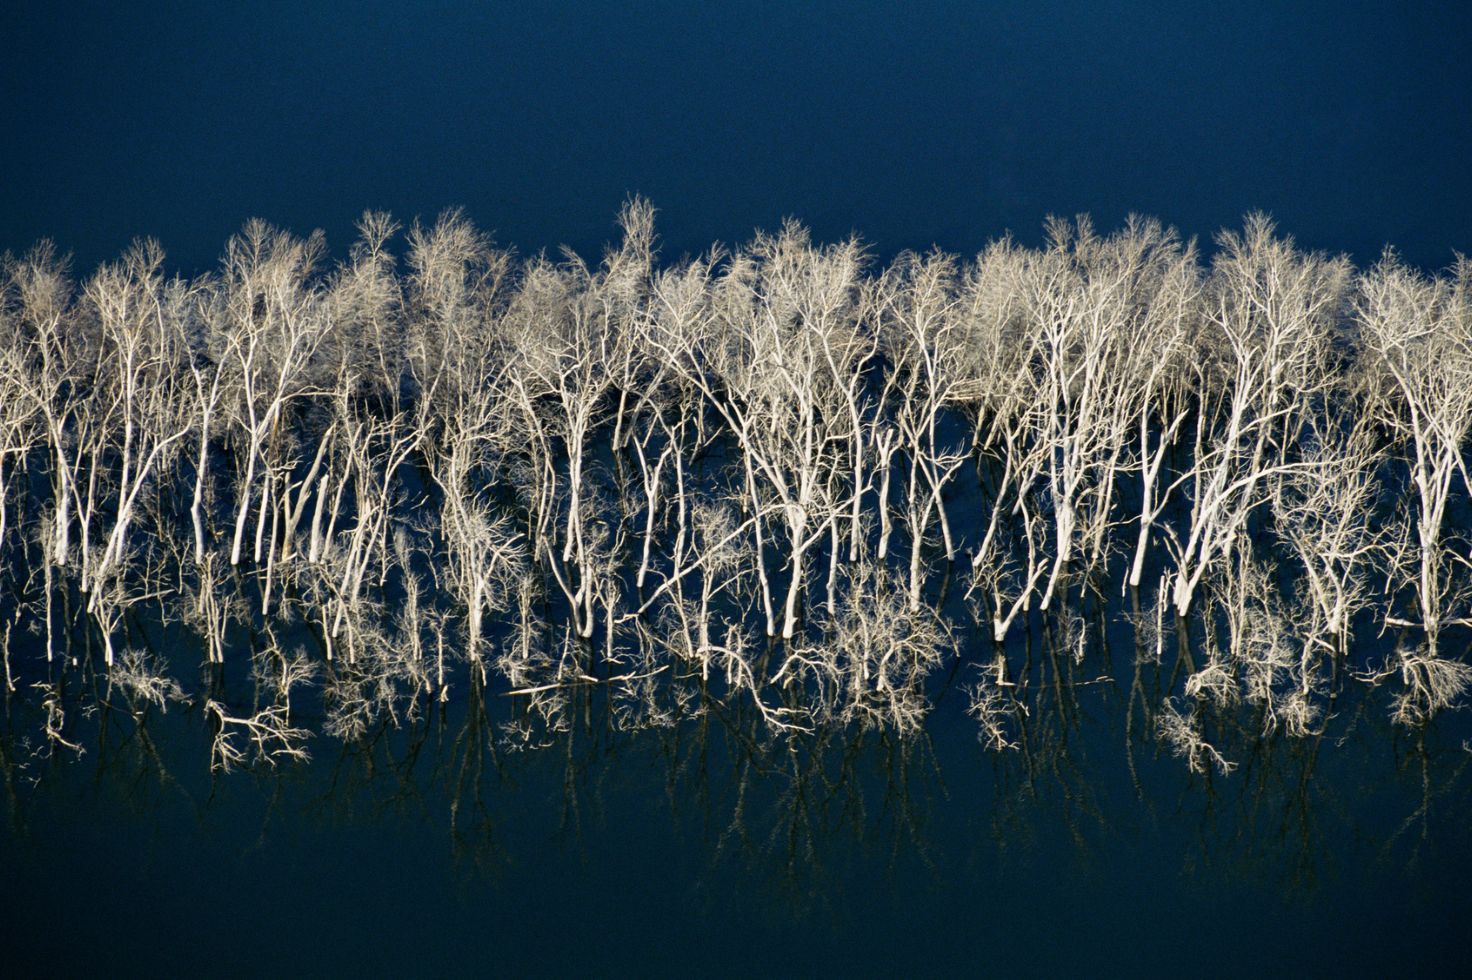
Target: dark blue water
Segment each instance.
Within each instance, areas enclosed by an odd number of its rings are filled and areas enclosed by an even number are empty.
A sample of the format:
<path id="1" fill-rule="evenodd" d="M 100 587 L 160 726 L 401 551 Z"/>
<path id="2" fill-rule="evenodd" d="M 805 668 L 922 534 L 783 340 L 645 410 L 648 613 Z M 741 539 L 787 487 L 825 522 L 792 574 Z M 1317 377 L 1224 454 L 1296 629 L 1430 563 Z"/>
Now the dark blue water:
<path id="1" fill-rule="evenodd" d="M 1140 210 L 1204 238 L 1262 208 L 1309 246 L 1372 260 L 1392 242 L 1413 262 L 1437 269 L 1472 247 L 1472 201 L 1465 169 L 1472 152 L 1472 8 L 1465 4 L 1247 3 L 857 2 L 428 3 L 70 4 L 12 0 L 0 7 L 0 249 L 20 250 L 45 235 L 74 251 L 83 269 L 117 254 L 135 234 L 157 235 L 185 270 L 212 267 L 227 236 L 253 215 L 303 233 L 322 226 L 340 251 L 353 239 L 352 222 L 367 207 L 409 218 L 457 205 L 504 242 L 530 250 L 567 243 L 594 254 L 609 237 L 619 202 L 637 191 L 662 208 L 661 234 L 674 257 L 797 215 L 826 240 L 859 230 L 886 253 L 933 244 L 967 254 L 1008 229 L 1035 242 L 1045 215 L 1090 212 L 1105 228 Z"/>
<path id="2" fill-rule="evenodd" d="M 1065 667 L 1060 688 L 1039 669 L 1019 752 L 984 752 L 954 690 L 943 691 L 924 735 L 910 740 L 850 729 L 774 743 L 749 711 L 717 701 L 671 728 L 615 732 L 600 698 L 578 705 L 572 730 L 516 752 L 501 737 L 507 701 L 472 697 L 349 745 L 317 738 L 312 762 L 212 776 L 207 765 L 209 731 L 197 708 L 150 713 L 141 725 L 124 710 L 103 709 L 70 729 L 87 751 L 43 759 L 15 737 L 4 738 L 7 818 L 0 848 L 7 958 L 23 975 L 119 972 L 126 974 L 438 974 L 452 971 L 642 973 L 994 973 L 1021 975 L 1161 973 L 1391 976 L 1454 966 L 1472 857 L 1465 821 L 1472 786 L 1467 721 L 1455 715 L 1413 733 L 1390 726 L 1381 704 L 1350 686 L 1322 738 L 1255 738 L 1251 713 L 1222 737 L 1240 767 L 1228 776 L 1193 776 L 1151 736 L 1139 699 L 1169 673 L 1146 665 L 1085 676 Z M 34 733 L 25 700 L 10 702 L 10 734 Z"/>
<path id="3" fill-rule="evenodd" d="M 903 741 L 851 730 L 776 744 L 741 710 L 715 704 L 672 728 L 617 733 L 595 699 L 570 732 L 520 753 L 498 743 L 510 709 L 493 694 L 483 723 L 467 699 L 349 746 L 319 738 L 311 764 L 212 776 L 201 702 L 137 723 L 120 709 L 74 720 L 87 752 L 37 755 L 35 700 L 6 699 L 0 747 L 0 971 L 7 975 L 611 973 L 1401 975 L 1457 970 L 1472 867 L 1466 715 L 1449 715 L 1421 733 L 1391 727 L 1383 702 L 1349 697 L 1323 739 L 1257 739 L 1250 715 L 1228 739 L 1240 768 L 1226 778 L 1194 776 L 1154 740 L 1132 694 L 1132 657 L 1085 666 L 1108 679 L 1050 699 L 1040 666 L 1028 753 L 988 754 L 956 695 L 943 695 L 923 737 Z M 696 251 L 796 215 L 825 240 L 860 231 L 884 254 L 932 244 L 967 253 L 1009 229 L 1034 242 L 1044 214 L 1088 211 L 1106 228 L 1141 210 L 1203 237 L 1261 207 L 1304 244 L 1372 261 L 1387 242 L 1427 268 L 1471 250 L 1472 6 L 1311 3 L 1275 10 L 1251 4 L 341 4 L 74 5 L 6 2 L 0 15 L 0 251 L 52 236 L 86 271 L 143 233 L 161 238 L 177 270 L 205 270 L 247 216 L 303 231 L 322 226 L 340 253 L 365 207 L 427 217 L 452 204 L 523 251 L 568 244 L 595 255 L 627 193 L 654 199 L 667 256 Z"/>

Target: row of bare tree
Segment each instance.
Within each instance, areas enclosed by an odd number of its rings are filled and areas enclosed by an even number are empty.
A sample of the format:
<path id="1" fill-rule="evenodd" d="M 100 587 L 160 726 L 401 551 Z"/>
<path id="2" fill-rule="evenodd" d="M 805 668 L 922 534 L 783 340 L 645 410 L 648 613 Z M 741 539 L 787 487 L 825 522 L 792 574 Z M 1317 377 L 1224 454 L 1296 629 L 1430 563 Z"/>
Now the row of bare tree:
<path id="1" fill-rule="evenodd" d="M 26 623 L 54 672 L 61 638 L 83 628 L 140 685 L 149 677 L 133 641 L 150 627 L 191 629 L 217 664 L 246 639 L 273 696 L 245 714 L 211 701 L 220 729 L 290 746 L 290 691 L 327 673 L 331 726 L 346 734 L 445 693 L 459 671 L 481 686 L 500 676 L 543 722 L 563 725 L 568 686 L 606 683 L 634 693 L 680 677 L 750 701 L 779 732 L 837 719 L 914 730 L 927 710 L 925 683 L 976 625 L 995 643 L 972 699 L 988 741 L 1007 745 L 1007 638 L 1032 618 L 1145 589 L 1137 626 L 1161 654 L 1171 620 L 1189 668 L 1179 694 L 1189 701 L 1256 704 L 1272 728 L 1314 731 L 1337 675 L 1396 680 L 1394 713 L 1410 724 L 1454 703 L 1472 681 L 1472 669 L 1445 649 L 1472 623 L 1467 444 L 1472 418 L 1472 262 L 1429 277 L 1388 255 L 1371 269 L 1297 248 L 1260 215 L 1220 237 L 1210 261 L 1157 222 L 1136 219 L 1106 237 L 1084 221 L 1050 223 L 1043 248 L 999 240 L 969 262 L 938 252 L 904 255 L 877 269 L 858 239 L 819 246 L 797 225 L 675 264 L 657 261 L 651 206 L 634 199 L 621 212 L 622 241 L 594 267 L 575 256 L 519 258 L 493 245 L 457 212 L 408 230 L 401 258 L 389 250 L 401 228 L 370 212 L 346 261 L 330 264 L 320 234 L 303 239 L 254 221 L 227 244 L 219 272 L 191 280 L 166 275 L 159 246 L 145 241 L 78 284 L 50 245 L 5 260 L 0 284 L 0 527 L 8 688 L 17 686 L 12 627 Z M 1401 641 L 1383 664 L 1353 654 L 1355 631 Z M 651 694 L 627 703 L 650 722 L 674 709 Z M 1192 750 L 1191 717 L 1175 711 L 1169 739 Z"/>

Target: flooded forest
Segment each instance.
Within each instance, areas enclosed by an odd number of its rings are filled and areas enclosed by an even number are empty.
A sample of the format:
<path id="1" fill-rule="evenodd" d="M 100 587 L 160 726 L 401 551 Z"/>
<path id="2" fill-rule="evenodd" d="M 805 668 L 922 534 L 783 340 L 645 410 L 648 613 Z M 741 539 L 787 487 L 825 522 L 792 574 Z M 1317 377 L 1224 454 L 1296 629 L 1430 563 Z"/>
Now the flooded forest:
<path id="1" fill-rule="evenodd" d="M 5 259 L 0 279 L 0 624 L 6 716 L 0 764 L 11 806 L 56 765 L 120 740 L 142 740 L 160 719 L 188 719 L 178 764 L 214 774 L 289 768 L 456 714 L 460 772 L 506 755 L 566 745 L 573 734 L 728 729 L 733 768 L 855 738 L 921 754 L 939 702 L 967 720 L 943 729 L 1034 777 L 1052 770 L 1096 695 L 1109 699 L 1128 756 L 1165 760 L 1192 779 L 1228 784 L 1265 751 L 1333 748 L 1360 730 L 1412 747 L 1467 693 L 1472 573 L 1467 442 L 1472 421 L 1472 262 L 1430 276 L 1387 253 L 1371 268 L 1300 248 L 1261 214 L 1203 247 L 1144 217 L 1104 234 L 1084 219 L 1050 221 L 1040 248 L 1000 238 L 973 257 L 907 252 L 882 265 L 860 239 L 817 244 L 798 223 L 680 260 L 660 255 L 652 205 L 632 198 L 619 215 L 620 238 L 596 261 L 500 248 L 456 211 L 409 227 L 367 212 L 351 249 L 334 261 L 320 233 L 302 238 L 254 220 L 226 244 L 218 270 L 191 279 L 170 274 L 161 246 L 144 240 L 98 270 L 75 270 L 49 242 Z"/>

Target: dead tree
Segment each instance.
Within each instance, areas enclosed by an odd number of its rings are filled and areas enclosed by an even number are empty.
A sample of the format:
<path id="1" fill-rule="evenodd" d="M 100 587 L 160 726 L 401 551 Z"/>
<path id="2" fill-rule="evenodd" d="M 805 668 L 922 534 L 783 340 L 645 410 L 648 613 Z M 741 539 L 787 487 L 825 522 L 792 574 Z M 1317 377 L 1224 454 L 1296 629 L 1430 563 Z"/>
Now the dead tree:
<path id="1" fill-rule="evenodd" d="M 1153 273 L 1147 278 L 1136 325 L 1127 344 L 1122 368 L 1128 379 L 1123 388 L 1120 410 L 1134 418 L 1136 446 L 1126 470 L 1138 474 L 1140 497 L 1137 536 L 1127 586 L 1137 589 L 1141 584 L 1152 531 L 1170 503 L 1180 481 L 1170 481 L 1165 464 L 1194 408 L 1206 410 L 1195 401 L 1190 367 L 1195 351 L 1192 335 L 1200 318 L 1201 277 L 1194 244 L 1181 249 L 1167 232 L 1151 245 Z"/>
<path id="2" fill-rule="evenodd" d="M 1407 268 L 1390 254 L 1361 279 L 1354 309 L 1378 381 L 1376 405 L 1381 422 L 1393 436 L 1398 455 L 1408 464 L 1411 487 L 1403 514 L 1412 531 L 1389 565 L 1391 589 L 1409 588 L 1415 597 L 1420 622 L 1396 621 L 1400 625 L 1415 625 L 1425 632 L 1424 646 L 1400 652 L 1400 669 L 1407 689 L 1397 714 L 1403 721 L 1419 720 L 1452 703 L 1472 679 L 1472 667 L 1439 657 L 1441 630 L 1448 623 L 1466 624 L 1472 618 L 1454 615 L 1472 596 L 1465 576 L 1456 574 L 1469 563 L 1461 552 L 1466 543 L 1448 534 L 1448 512 L 1459 484 L 1464 494 L 1471 488 L 1464 451 L 1472 423 L 1472 265 L 1462 259 L 1450 277 L 1430 279 Z"/>
<path id="3" fill-rule="evenodd" d="M 1344 305 L 1349 272 L 1347 260 L 1298 252 L 1290 239 L 1277 239 L 1272 224 L 1262 215 L 1252 215 L 1241 234 L 1223 233 L 1219 238 L 1220 251 L 1214 263 L 1206 302 L 1210 360 L 1197 372 L 1200 403 L 1189 479 L 1191 506 L 1188 526 L 1181 537 L 1169 537 L 1174 562 L 1172 600 L 1179 616 L 1185 617 L 1203 577 L 1227 555 L 1237 537 L 1247 531 L 1249 518 L 1266 500 L 1270 480 L 1276 475 L 1313 465 L 1296 457 L 1296 448 L 1314 401 L 1323 397 L 1333 378 L 1329 368 L 1334 327 Z"/>
<path id="4" fill-rule="evenodd" d="M 959 275 L 953 258 L 934 251 L 926 256 L 902 255 L 881 278 L 875 313 L 883 329 L 887 395 L 874 410 L 876 415 L 892 414 L 899 441 L 881 441 L 880 464 L 886 489 L 893 451 L 902 446 L 909 466 L 905 490 L 905 517 L 912 538 L 907 590 L 911 612 L 918 612 L 921 601 L 923 551 L 927 532 L 933 520 L 938 522 L 947 562 L 955 560 L 959 544 L 951 526 L 944 498 L 947 485 L 969 457 L 965 446 L 945 429 L 960 420 L 951 413 L 976 397 L 976 376 L 969 363 L 966 325 L 959 313 Z M 887 489 L 880 492 L 880 508 L 889 508 Z M 856 411 L 856 432 L 865 431 Z"/>
<path id="5" fill-rule="evenodd" d="M 232 437 L 237 445 L 234 523 L 229 562 L 237 566 L 242 559 L 251 515 L 256 515 L 254 562 L 262 562 L 266 527 L 270 514 L 276 473 L 287 467 L 283 456 L 291 451 L 291 404 L 313 392 L 309 368 L 331 325 L 324 308 L 321 285 L 314 279 L 326 247 L 320 233 L 299 240 L 260 221 L 252 221 L 227 244 L 220 287 L 221 315 L 217 321 L 224 330 L 222 357 L 229 363 L 229 384 L 225 401 Z"/>
<path id="6" fill-rule="evenodd" d="M 768 636 L 779 632 L 766 556 L 770 526 L 764 515 L 771 508 L 781 514 L 786 541 L 787 591 L 782 605 L 780 632 L 785 640 L 795 635 L 808 553 L 820 539 L 831 536 L 841 503 L 832 498 L 836 475 L 854 438 L 843 392 L 868 346 L 857 327 L 857 280 L 863 252 L 856 240 L 823 250 L 812 249 L 804 230 L 790 223 L 778 237 L 760 236 L 749 248 L 732 257 L 713 286 L 709 314 L 687 322 L 662 321 L 654 342 L 667 362 L 700 393 L 726 426 L 740 456 L 748 512 L 752 514 L 758 580 Z"/>
<path id="7" fill-rule="evenodd" d="M 84 540 L 96 539 L 102 543 L 83 555 L 82 589 L 88 594 L 87 610 L 102 624 L 107 664 L 114 662 L 113 627 L 132 593 L 120 580 L 128 573 L 129 535 L 139 511 L 140 495 L 160 480 L 173 481 L 172 459 L 193 427 L 186 411 L 187 393 L 182 388 L 185 323 L 192 309 L 191 287 L 181 281 L 165 282 L 161 270 L 163 254 L 155 242 L 135 243 L 120 264 L 105 266 L 85 285 L 84 296 L 89 315 L 95 317 L 98 331 L 98 364 L 82 450 L 89 458 L 89 487 L 83 512 Z"/>
<path id="8" fill-rule="evenodd" d="M 995 642 L 1003 641 L 1018 616 L 1025 614 L 1048 567 L 1045 551 L 1048 528 L 1036 495 L 1048 463 L 1042 448 L 1029 437 L 1032 410 L 1030 347 L 1019 285 L 1029 260 L 1026 251 L 1007 239 L 991 245 L 977 260 L 966 283 L 964 297 L 969 345 L 974 352 L 972 385 L 977 397 L 968 407 L 973 422 L 972 449 L 976 459 L 984 509 L 975 524 L 984 530 L 972 553 L 969 596 L 982 598 Z"/>

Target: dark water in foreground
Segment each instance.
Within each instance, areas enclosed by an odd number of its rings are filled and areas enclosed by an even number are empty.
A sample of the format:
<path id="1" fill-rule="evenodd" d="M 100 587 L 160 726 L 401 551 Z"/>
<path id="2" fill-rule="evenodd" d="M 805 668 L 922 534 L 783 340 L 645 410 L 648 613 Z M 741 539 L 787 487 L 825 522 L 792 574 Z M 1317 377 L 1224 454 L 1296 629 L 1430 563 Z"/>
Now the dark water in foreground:
<path id="1" fill-rule="evenodd" d="M 500 745 L 511 702 L 493 690 L 483 718 L 464 691 L 443 710 L 350 744 L 315 738 L 312 762 L 212 776 L 199 648 L 179 647 L 170 659 L 195 700 L 137 724 L 120 703 L 85 716 L 87 668 L 72 673 L 67 731 L 86 751 L 40 754 L 37 692 L 0 697 L 0 977 L 235 975 L 647 974 L 1284 975 L 1395 977 L 1465 971 L 1472 845 L 1472 712 L 1442 714 L 1425 732 L 1391 726 L 1385 689 L 1368 698 L 1351 682 L 1322 738 L 1259 737 L 1260 721 L 1245 707 L 1232 731 L 1210 733 L 1239 768 L 1229 775 L 1195 776 L 1155 740 L 1150 713 L 1182 680 L 1145 666 L 1137 698 L 1131 651 L 1030 673 L 1024 751 L 988 753 L 963 709 L 978 657 L 957 668 L 919 739 L 851 730 L 773 743 L 747 708 L 716 705 L 669 728 L 615 731 L 601 696 L 576 710 L 574 729 L 524 752 Z M 800 217 L 823 242 L 860 230 L 883 256 L 931 245 L 970 254 L 1009 229 L 1036 244 L 1044 215 L 1091 212 L 1105 229 L 1142 210 L 1203 237 L 1259 207 L 1273 213 L 1303 244 L 1373 262 L 1387 241 L 1428 270 L 1472 246 L 1466 161 L 1472 150 L 1472 4 L 967 4 L 263 4 L 68 6 L 11 0 L 0 5 L 0 99 L 7 141 L 0 157 L 0 252 L 53 236 L 83 274 L 142 234 L 159 236 L 178 270 L 213 268 L 223 239 L 255 214 L 303 234 L 320 225 L 341 257 L 364 207 L 428 218 L 452 204 L 527 254 L 568 242 L 592 258 L 611 234 L 618 202 L 637 191 L 655 200 L 666 259 Z"/>
<path id="2" fill-rule="evenodd" d="M 1116 655 L 1111 666 L 1040 663 L 1033 671 L 1023 750 L 997 755 L 982 748 L 956 685 L 944 690 L 923 736 L 908 740 L 852 729 L 773 743 L 743 707 L 712 702 L 669 728 L 616 732 L 600 696 L 579 703 L 574 728 L 513 751 L 501 737 L 510 701 L 472 694 L 399 729 L 383 728 L 355 745 L 317 739 L 310 762 L 211 777 L 208 725 L 198 703 L 135 723 L 127 710 L 102 708 L 76 728 L 89 736 L 83 756 L 34 757 L 19 733 L 36 731 L 27 701 L 9 702 L 3 754 L 6 812 L 0 844 L 4 945 L 10 976 L 240 974 L 634 973 L 1129 974 L 1389 976 L 1456 968 L 1468 903 L 1469 719 L 1450 713 L 1422 732 L 1391 727 L 1382 702 L 1349 686 L 1322 738 L 1256 738 L 1252 713 L 1222 739 L 1240 768 L 1228 775 L 1194 776 L 1153 738 L 1144 707 L 1170 671 Z"/>

